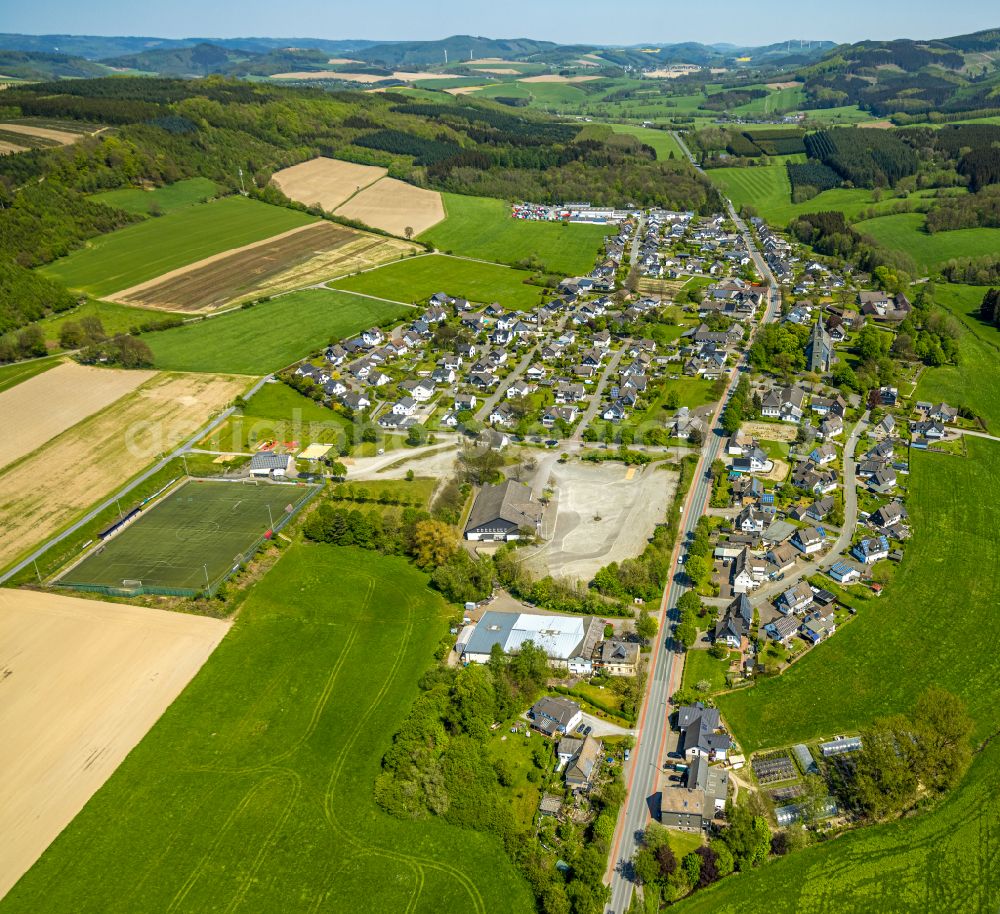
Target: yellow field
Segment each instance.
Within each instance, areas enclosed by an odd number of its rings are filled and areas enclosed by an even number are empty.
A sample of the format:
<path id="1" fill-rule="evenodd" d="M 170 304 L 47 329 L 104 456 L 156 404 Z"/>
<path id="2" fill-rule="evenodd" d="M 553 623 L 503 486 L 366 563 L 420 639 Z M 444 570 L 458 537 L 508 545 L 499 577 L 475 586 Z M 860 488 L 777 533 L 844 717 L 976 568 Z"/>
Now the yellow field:
<path id="1" fill-rule="evenodd" d="M 85 366 L 69 361 L 0 393 L 0 416 L 4 417 L 5 434 L 0 437 L 0 468 L 28 454 L 62 432 L 117 400 L 154 376 L 153 371 L 128 371 Z"/>
<path id="2" fill-rule="evenodd" d="M 385 177 L 358 193 L 337 210 L 336 214 L 361 221 L 367 225 L 398 235 L 404 235 L 407 226 L 412 229 L 415 236 L 420 234 L 445 218 L 444 206 L 439 192 L 423 189 L 392 178 Z"/>
<path id="3" fill-rule="evenodd" d="M 250 385 L 247 377 L 160 373 L 131 393 L 69 429 L 0 474 L 0 510 L 5 520 L 5 535 L 0 541 L 0 569 L 63 528 L 84 510 L 117 488 L 161 455 L 176 448 Z"/>
<path id="4" fill-rule="evenodd" d="M 0 591 L 0 668 L 3 674 L 0 733 L 0 830 L 7 838 L 0 860 L 0 894 L 1 898 L 84 806 L 194 676 L 228 630 L 229 623 L 203 617 L 31 591 L 5 590 Z"/>
<path id="5" fill-rule="evenodd" d="M 276 172 L 272 177 L 274 184 L 290 199 L 308 206 L 317 205 L 330 212 L 334 210 L 359 190 L 372 184 L 387 174 L 387 169 L 379 167 L 362 165 L 325 157 L 319 157 Z"/>
<path id="6" fill-rule="evenodd" d="M 71 144 L 82 138 L 84 134 L 25 124 L 0 123 L 0 130 L 36 137 L 53 140 L 62 144 Z"/>

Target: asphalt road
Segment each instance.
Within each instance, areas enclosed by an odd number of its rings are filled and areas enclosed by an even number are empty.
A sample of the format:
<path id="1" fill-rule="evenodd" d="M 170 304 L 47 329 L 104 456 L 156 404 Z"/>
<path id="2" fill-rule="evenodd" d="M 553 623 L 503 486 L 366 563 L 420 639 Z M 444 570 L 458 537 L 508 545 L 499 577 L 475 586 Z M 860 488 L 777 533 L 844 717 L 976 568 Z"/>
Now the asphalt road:
<path id="1" fill-rule="evenodd" d="M 605 909 L 610 914 L 621 914 L 628 910 L 634 886 L 629 877 L 629 862 L 638 848 L 638 840 L 650 819 L 648 800 L 654 794 L 665 755 L 671 709 L 669 699 L 679 685 L 683 666 L 683 654 L 678 652 L 671 636 L 678 617 L 676 603 L 686 589 L 684 576 L 674 573 L 665 588 L 660 608 L 660 629 L 652 650 L 646 696 L 637 726 L 636 745 L 625 771 L 627 798 L 618 822 L 606 875 L 611 891 L 611 899 Z M 707 506 L 711 489 L 708 471 L 720 452 L 726 437 L 718 422 L 721 412 L 733 393 L 745 362 L 745 355 L 731 373 L 726 392 L 711 419 L 712 433 L 708 436 L 695 471 L 695 477 L 681 510 L 678 540 L 671 557 L 671 568 L 678 569 L 678 559 L 697 523 Z M 763 274 L 770 284 L 767 306 L 760 323 L 771 321 L 780 310 L 780 290 L 764 264 Z M 747 239 L 750 251 L 756 252 L 756 246 L 745 225 L 737 219 L 737 225 Z"/>

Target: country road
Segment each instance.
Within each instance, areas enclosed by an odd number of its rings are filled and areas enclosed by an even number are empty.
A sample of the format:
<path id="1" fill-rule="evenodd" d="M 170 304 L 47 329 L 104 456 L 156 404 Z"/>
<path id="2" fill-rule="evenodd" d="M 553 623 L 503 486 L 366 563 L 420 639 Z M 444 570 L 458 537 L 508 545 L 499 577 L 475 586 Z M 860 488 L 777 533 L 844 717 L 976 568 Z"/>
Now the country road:
<path id="1" fill-rule="evenodd" d="M 650 819 L 648 800 L 654 794 L 663 760 L 671 710 L 669 699 L 678 686 L 683 668 L 683 653 L 677 651 L 671 635 L 678 617 L 677 602 L 686 589 L 684 575 L 672 574 L 664 590 L 659 612 L 660 630 L 653 645 L 646 693 L 637 727 L 636 745 L 625 771 L 627 799 L 618 821 L 606 875 L 611 891 L 611 899 L 605 909 L 608 914 L 622 914 L 629 909 L 634 886 L 629 877 L 628 864 L 638 847 L 638 840 Z M 678 538 L 670 560 L 670 569 L 676 569 L 679 556 L 708 503 L 711 489 L 708 469 L 719 454 L 726 436 L 719 423 L 721 412 L 733 393 L 746 361 L 745 354 L 731 372 L 726 390 L 711 419 L 712 432 L 708 435 L 697 465 L 692 485 L 681 509 Z M 768 303 L 757 327 L 771 320 L 780 310 L 780 290 L 764 263 L 763 275 L 769 282 Z M 730 211 L 751 252 L 761 257 L 749 230 L 737 217 L 730 204 Z"/>

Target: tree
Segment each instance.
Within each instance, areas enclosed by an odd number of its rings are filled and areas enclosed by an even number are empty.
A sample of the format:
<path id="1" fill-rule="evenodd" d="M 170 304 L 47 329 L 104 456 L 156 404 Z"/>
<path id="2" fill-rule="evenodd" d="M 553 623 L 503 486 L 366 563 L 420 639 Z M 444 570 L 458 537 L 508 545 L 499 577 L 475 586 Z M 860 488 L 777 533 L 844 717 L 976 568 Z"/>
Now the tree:
<path id="1" fill-rule="evenodd" d="M 850 787 L 851 798 L 855 805 L 872 819 L 880 819 L 896 814 L 909 807 L 916 797 L 917 779 L 912 763 L 915 749 L 911 724 L 903 715 L 879 719 L 861 733 L 862 749 L 856 753 L 854 777 Z"/>
<path id="2" fill-rule="evenodd" d="M 404 229 L 404 235 L 407 240 L 411 240 L 414 234 L 414 229 L 410 226 L 406 226 Z"/>
<path id="3" fill-rule="evenodd" d="M 760 815 L 755 815 L 747 804 L 734 806 L 730 803 L 727 807 L 727 817 L 730 826 L 723 832 L 722 839 L 730 849 L 736 868 L 743 871 L 759 865 L 767 860 L 771 843 L 771 834 L 765 818 Z"/>
<path id="4" fill-rule="evenodd" d="M 644 643 L 648 643 L 655 638 L 658 628 L 658 623 L 655 617 L 644 609 L 640 614 L 639 618 L 636 624 L 636 634 Z"/>
<path id="5" fill-rule="evenodd" d="M 648 846 L 641 846 L 633 858 L 633 868 L 636 878 L 640 884 L 649 885 L 659 881 L 661 877 L 661 868 L 654 849 Z"/>
<path id="6" fill-rule="evenodd" d="M 970 739 L 973 723 L 961 699 L 946 690 L 932 686 L 920 696 L 912 716 L 912 732 L 915 745 L 914 761 L 917 777 L 926 788 L 941 791 L 951 788 L 960 780 L 971 759 Z"/>
<path id="7" fill-rule="evenodd" d="M 341 480 L 347 477 L 347 466 L 341 462 L 333 460 L 329 460 L 327 463 L 328 470 L 333 477 Z"/>
<path id="8" fill-rule="evenodd" d="M 413 548 L 415 564 L 424 569 L 433 568 L 445 564 L 457 547 L 452 529 L 441 521 L 433 520 L 425 520 L 417 523 L 414 532 L 414 543 Z"/>

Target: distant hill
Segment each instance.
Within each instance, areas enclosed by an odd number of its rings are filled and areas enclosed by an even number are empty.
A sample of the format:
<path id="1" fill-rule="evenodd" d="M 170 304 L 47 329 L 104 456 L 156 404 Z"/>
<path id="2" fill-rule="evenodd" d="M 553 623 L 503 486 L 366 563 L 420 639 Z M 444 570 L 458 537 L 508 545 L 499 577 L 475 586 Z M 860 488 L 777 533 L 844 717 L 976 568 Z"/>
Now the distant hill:
<path id="1" fill-rule="evenodd" d="M 494 58 L 509 60 L 523 60 L 532 59 L 560 48 L 556 43 L 522 38 L 518 39 L 494 39 L 483 37 L 460 35 L 433 41 L 392 42 L 371 46 L 358 51 L 353 55 L 367 62 L 391 69 L 397 68 L 422 67 L 467 61 L 471 59 Z"/>
<path id="2" fill-rule="evenodd" d="M 46 80 L 68 78 L 94 77 L 108 75 L 111 71 L 106 67 L 85 59 L 58 53 L 28 52 L 0 50 L 0 75 L 25 80 Z"/>
<path id="3" fill-rule="evenodd" d="M 166 76 L 202 76 L 210 74 L 228 72 L 236 65 L 247 61 L 251 54 L 243 50 L 232 50 L 212 44 L 203 43 L 188 47 L 183 47 L 147 50 L 134 54 L 105 59 L 101 62 L 110 67 L 146 71 Z"/>
<path id="4" fill-rule="evenodd" d="M 833 107 L 856 104 L 878 116 L 903 115 L 945 117 L 971 111 L 1000 111 L 1000 30 L 994 29 L 968 35 L 936 40 L 918 41 L 903 39 L 888 41 L 864 41 L 836 47 L 814 64 L 800 70 L 810 107 Z"/>
<path id="5" fill-rule="evenodd" d="M 29 35 L 15 33 L 0 34 L 0 50 L 13 50 L 35 52 L 54 52 L 96 60 L 119 57 L 157 50 L 174 50 L 202 44 L 210 44 L 218 47 L 255 53 L 266 53 L 277 49 L 292 48 L 311 48 L 328 54 L 332 57 L 350 56 L 353 52 L 381 42 L 370 40 L 331 40 L 315 38 L 267 38 L 255 37 L 224 39 L 205 37 L 195 37 L 179 39 L 167 39 L 155 37 L 119 36 Z"/>

